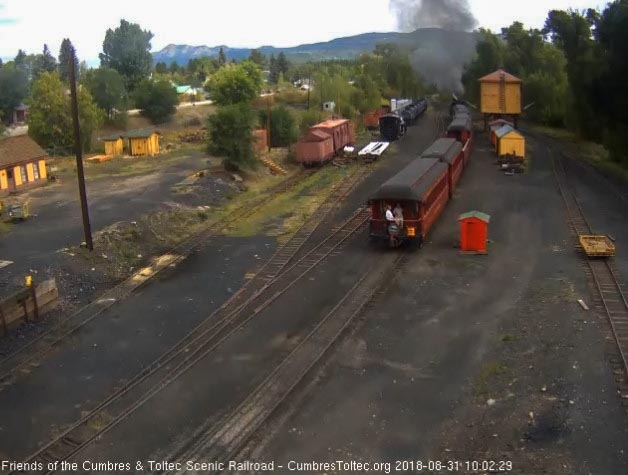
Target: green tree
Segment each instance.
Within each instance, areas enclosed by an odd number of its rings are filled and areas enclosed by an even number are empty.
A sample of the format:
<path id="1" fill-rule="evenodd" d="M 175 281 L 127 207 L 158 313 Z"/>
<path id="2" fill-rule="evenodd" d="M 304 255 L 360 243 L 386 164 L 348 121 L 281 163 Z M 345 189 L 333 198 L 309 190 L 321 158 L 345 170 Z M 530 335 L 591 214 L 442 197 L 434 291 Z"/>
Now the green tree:
<path id="1" fill-rule="evenodd" d="M 10 62 L 0 67 L 0 114 L 4 120 L 8 120 L 12 116 L 14 108 L 20 104 L 28 94 L 28 83 L 26 75 L 22 70 L 18 69 L 15 63 Z"/>
<path id="2" fill-rule="evenodd" d="M 602 126 L 595 112 L 593 86 L 602 66 L 600 57 L 593 37 L 592 26 L 596 16 L 592 14 L 586 16 L 577 11 L 563 11 L 551 10 L 545 24 L 544 32 L 550 36 L 554 44 L 562 50 L 567 60 L 567 72 L 569 80 L 570 95 L 568 104 L 569 110 L 567 118 L 567 124 L 585 138 L 597 140 L 601 139 L 602 133 Z"/>
<path id="3" fill-rule="evenodd" d="M 588 17 L 595 25 L 596 39 L 604 59 L 604 65 L 600 70 L 599 76 L 594 83 L 594 94 L 598 98 L 595 107 L 598 117 L 602 118 L 605 128 L 603 136 L 604 142 L 610 153 L 611 158 L 628 166 L 628 87 L 625 80 L 628 69 L 626 62 L 626 53 L 628 49 L 628 0 L 618 0 L 609 4 L 598 19 L 594 13 L 590 11 Z"/>
<path id="4" fill-rule="evenodd" d="M 57 70 L 57 62 L 50 52 L 48 47 L 45 43 L 44 45 L 42 54 L 37 56 L 34 62 L 32 72 L 32 79 L 35 80 L 44 72 L 53 72 Z"/>
<path id="5" fill-rule="evenodd" d="M 280 52 L 277 58 L 276 66 L 278 75 L 280 74 L 287 75 L 288 72 L 290 67 L 290 64 L 286 56 L 283 52 Z"/>
<path id="6" fill-rule="evenodd" d="M 280 72 L 278 68 L 277 60 L 274 55 L 272 53 L 269 62 L 269 82 L 272 84 L 276 84 L 278 80 L 279 76 L 279 72 Z"/>
<path id="7" fill-rule="evenodd" d="M 117 113 L 126 109 L 127 103 L 127 96 L 124 78 L 115 70 L 111 68 L 101 67 L 101 68 L 89 70 L 83 80 L 83 82 L 93 97 L 98 107 L 104 110 L 108 119 L 113 120 Z"/>
<path id="8" fill-rule="evenodd" d="M 59 72 L 61 79 L 65 82 L 69 82 L 70 78 L 70 58 L 72 57 L 73 45 L 69 39 L 66 38 L 62 41 L 58 57 L 59 61 Z M 79 74 L 79 62 L 78 58 L 74 55 L 74 64 L 77 77 Z"/>
<path id="9" fill-rule="evenodd" d="M 168 69 L 171 74 L 175 74 L 179 72 L 180 68 L 176 61 L 172 61 Z"/>
<path id="10" fill-rule="evenodd" d="M 22 49 L 19 49 L 17 54 L 15 58 L 14 57 L 14 62 L 16 67 L 19 68 L 23 66 L 27 55 L 26 54 Z"/>
<path id="11" fill-rule="evenodd" d="M 155 66 L 155 72 L 158 74 L 167 74 L 168 72 L 168 68 L 165 62 L 157 62 Z"/>
<path id="12" fill-rule="evenodd" d="M 256 49 L 252 49 L 250 54 L 249 59 L 252 62 L 260 66 L 262 68 L 265 63 L 266 59 L 264 55 L 262 54 L 260 50 Z"/>
<path id="13" fill-rule="evenodd" d="M 287 147 L 295 143 L 298 137 L 298 129 L 295 119 L 290 111 L 283 105 L 279 105 L 272 109 L 270 117 L 270 139 L 272 147 Z M 263 110 L 260 113 L 260 123 L 263 129 L 267 126 L 267 111 Z"/>
<path id="14" fill-rule="evenodd" d="M 229 65 L 222 68 L 212 75 L 209 81 L 209 87 L 212 94 L 212 98 L 215 103 L 219 105 L 226 105 L 235 104 L 243 102 L 249 102 L 255 98 L 260 94 L 262 82 L 262 76 L 259 67 L 253 63 L 246 61 L 238 65 Z"/>
<path id="15" fill-rule="evenodd" d="M 218 64 L 219 68 L 225 66 L 227 62 L 227 58 L 223 48 L 224 47 L 220 47 L 218 57 Z"/>
<path id="16" fill-rule="evenodd" d="M 59 147 L 68 151 L 72 150 L 74 146 L 74 140 L 70 101 L 70 97 L 66 92 L 66 87 L 60 78 L 58 72 L 43 72 L 33 84 L 30 99 L 29 135 L 44 148 Z M 93 131 L 102 123 L 103 113 L 94 103 L 90 94 L 86 88 L 79 88 L 78 92 L 79 118 L 84 150 L 89 150 Z"/>
<path id="17" fill-rule="evenodd" d="M 103 52 L 99 54 L 101 66 L 108 67 L 116 70 L 126 79 L 127 90 L 133 91 L 143 78 L 147 77 L 150 73 L 152 65 L 151 42 L 153 35 L 150 31 L 142 30 L 139 24 L 129 22 L 123 19 L 115 30 L 108 29 L 103 43 Z"/>
<path id="18" fill-rule="evenodd" d="M 245 103 L 220 106 L 216 113 L 209 117 L 208 122 L 209 152 L 223 158 L 223 162 L 226 169 L 237 170 L 241 168 L 254 166 L 255 160 L 253 149 L 253 129 L 255 121 L 255 116 L 249 104 Z"/>
<path id="19" fill-rule="evenodd" d="M 178 103 L 178 96 L 174 87 L 167 81 L 152 81 L 144 78 L 138 85 L 134 94 L 136 106 L 142 110 L 142 114 L 150 119 L 153 123 L 157 124 L 167 121 L 176 111 L 176 107 Z"/>

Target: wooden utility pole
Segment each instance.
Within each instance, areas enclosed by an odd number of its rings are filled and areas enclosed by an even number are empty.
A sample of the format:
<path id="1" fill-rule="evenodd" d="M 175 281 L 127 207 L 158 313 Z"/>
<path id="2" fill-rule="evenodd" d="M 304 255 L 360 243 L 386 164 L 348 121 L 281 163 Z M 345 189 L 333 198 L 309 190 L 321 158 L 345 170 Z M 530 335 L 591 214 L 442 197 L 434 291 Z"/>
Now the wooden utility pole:
<path id="1" fill-rule="evenodd" d="M 271 133 L 270 129 L 271 125 L 271 115 L 270 100 L 268 95 L 266 100 L 267 106 L 267 122 L 266 120 L 267 134 L 268 150 L 270 153 L 271 149 Z"/>
<path id="2" fill-rule="evenodd" d="M 76 154 L 77 172 L 83 224 L 85 242 L 87 247 L 91 252 L 93 249 L 93 245 L 89 215 L 83 165 L 82 148 L 82 144 L 79 120 L 77 91 L 76 82 L 75 59 L 75 51 L 73 47 L 71 53 L 69 61 L 70 84 L 72 108 L 72 115 L 74 130 L 75 148 Z"/>

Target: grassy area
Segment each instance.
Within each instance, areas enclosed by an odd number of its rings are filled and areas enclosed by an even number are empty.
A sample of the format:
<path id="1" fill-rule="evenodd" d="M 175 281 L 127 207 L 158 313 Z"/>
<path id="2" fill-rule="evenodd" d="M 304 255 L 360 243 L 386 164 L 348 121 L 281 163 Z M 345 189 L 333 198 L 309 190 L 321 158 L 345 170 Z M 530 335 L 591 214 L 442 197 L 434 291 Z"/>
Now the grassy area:
<path id="1" fill-rule="evenodd" d="M 265 232 L 269 235 L 278 236 L 280 241 L 285 240 L 304 223 L 307 218 L 312 215 L 317 208 L 324 200 L 336 183 L 344 178 L 349 173 L 349 169 L 342 169 L 330 166 L 324 168 L 301 182 L 288 192 L 280 195 L 265 205 L 252 216 L 235 224 L 227 233 L 233 236 L 250 236 Z M 263 190 L 252 190 L 251 198 L 253 201 L 262 196 Z"/>
<path id="2" fill-rule="evenodd" d="M 490 387 L 496 378 L 507 373 L 508 369 L 506 365 L 500 362 L 491 362 L 484 366 L 474 384 L 474 392 L 477 397 L 486 397 L 491 395 Z"/>
<path id="3" fill-rule="evenodd" d="M 205 160 L 211 158 L 204 153 L 204 146 L 189 144 L 175 151 L 161 154 L 154 157 L 114 158 L 108 161 L 99 163 L 85 162 L 84 167 L 86 177 L 91 178 L 122 176 L 128 176 L 138 174 L 145 174 L 153 172 L 176 163 L 182 159 L 197 155 L 199 159 L 199 165 L 206 165 Z M 47 161 L 51 168 L 56 169 L 53 173 L 60 176 L 75 176 L 76 172 L 76 166 L 74 157 L 57 157 Z"/>
<path id="4" fill-rule="evenodd" d="M 610 160 L 608 151 L 601 145 L 596 143 L 585 141 L 580 139 L 573 133 L 565 129 L 534 125 L 529 128 L 533 131 L 560 141 L 565 144 L 565 152 L 571 157 L 585 162 L 598 169 L 606 174 L 618 177 L 625 181 L 628 181 L 628 169 L 617 163 Z"/>

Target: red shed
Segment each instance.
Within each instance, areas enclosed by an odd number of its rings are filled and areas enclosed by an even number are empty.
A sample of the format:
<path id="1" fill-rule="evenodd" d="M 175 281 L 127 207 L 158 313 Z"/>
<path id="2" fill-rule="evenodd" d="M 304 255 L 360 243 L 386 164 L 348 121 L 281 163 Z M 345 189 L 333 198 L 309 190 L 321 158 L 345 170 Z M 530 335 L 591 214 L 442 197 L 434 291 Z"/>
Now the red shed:
<path id="1" fill-rule="evenodd" d="M 460 229 L 461 233 L 460 237 L 461 249 L 461 253 L 478 254 L 487 254 L 487 247 L 488 225 L 490 221 L 490 216 L 484 213 L 477 211 L 473 211 L 459 215 Z"/>
<path id="2" fill-rule="evenodd" d="M 296 150 L 296 156 L 297 162 L 307 165 L 314 164 L 321 164 L 331 159 L 334 154 L 334 146 L 332 136 L 321 130 L 312 129 L 301 141 L 297 143 Z"/>

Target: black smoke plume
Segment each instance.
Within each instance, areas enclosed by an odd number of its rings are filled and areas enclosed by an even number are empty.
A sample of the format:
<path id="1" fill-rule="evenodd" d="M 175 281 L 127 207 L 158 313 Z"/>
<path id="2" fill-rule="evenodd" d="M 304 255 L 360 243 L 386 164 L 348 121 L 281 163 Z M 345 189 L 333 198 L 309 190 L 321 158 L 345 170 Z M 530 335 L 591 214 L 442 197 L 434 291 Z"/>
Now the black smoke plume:
<path id="1" fill-rule="evenodd" d="M 390 9 L 395 14 L 398 28 L 402 31 L 407 32 L 413 31 L 419 28 L 440 28 L 448 30 L 463 31 L 471 31 L 476 27 L 477 21 L 471 11 L 468 0 L 390 0 Z"/>
<path id="2" fill-rule="evenodd" d="M 462 93 L 464 89 L 461 82 L 461 77 L 464 63 L 472 57 L 475 46 L 475 38 L 467 44 L 461 44 L 459 36 L 473 30 L 477 26 L 477 21 L 470 8 L 469 0 L 390 0 L 389 7 L 396 18 L 398 30 L 405 32 L 413 32 L 420 29 L 437 28 L 441 30 L 437 36 L 437 41 L 432 41 L 427 44 L 418 42 L 412 46 L 411 61 L 415 70 L 420 74 L 430 83 L 435 84 L 442 90 L 447 90 Z"/>

